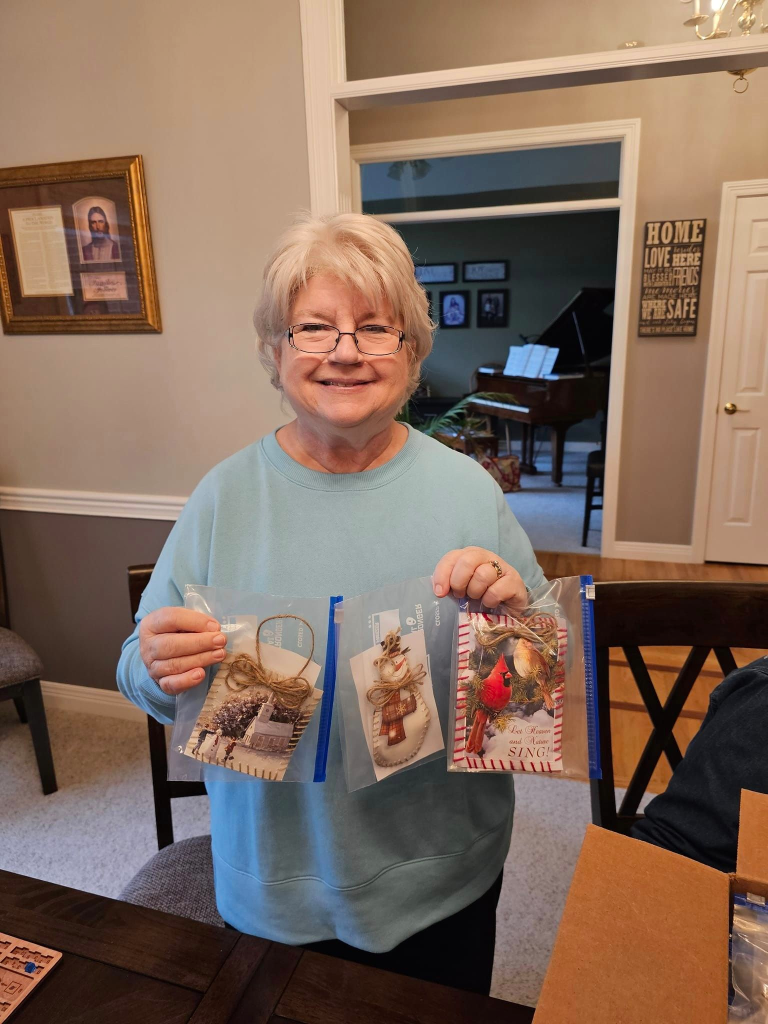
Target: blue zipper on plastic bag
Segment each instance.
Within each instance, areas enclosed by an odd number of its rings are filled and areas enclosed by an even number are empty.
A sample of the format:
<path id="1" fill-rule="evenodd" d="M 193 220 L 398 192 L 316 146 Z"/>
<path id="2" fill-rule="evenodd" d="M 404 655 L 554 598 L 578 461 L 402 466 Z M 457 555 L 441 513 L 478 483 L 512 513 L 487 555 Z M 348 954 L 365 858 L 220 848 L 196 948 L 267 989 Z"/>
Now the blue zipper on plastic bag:
<path id="1" fill-rule="evenodd" d="M 313 782 L 324 782 L 326 778 L 326 773 L 334 699 L 337 662 L 335 614 L 336 605 L 342 602 L 343 598 L 339 596 L 332 596 L 329 600 L 329 613 L 323 691 L 323 697 L 321 702 L 317 749 Z"/>
<path id="2" fill-rule="evenodd" d="M 594 625 L 594 591 L 593 576 L 583 574 L 580 578 L 580 588 L 584 657 L 585 685 L 587 720 L 587 732 L 589 763 L 589 779 L 602 779 L 596 672 L 596 655 Z"/>

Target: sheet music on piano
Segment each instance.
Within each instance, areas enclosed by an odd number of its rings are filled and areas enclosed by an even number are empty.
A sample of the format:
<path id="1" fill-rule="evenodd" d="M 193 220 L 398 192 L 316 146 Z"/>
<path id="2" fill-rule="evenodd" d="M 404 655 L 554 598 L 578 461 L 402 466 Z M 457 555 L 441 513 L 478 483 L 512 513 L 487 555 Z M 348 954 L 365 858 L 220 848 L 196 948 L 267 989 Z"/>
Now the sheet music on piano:
<path id="1" fill-rule="evenodd" d="M 510 346 L 508 358 L 504 370 L 504 375 L 533 378 L 538 378 L 550 375 L 560 350 L 557 348 L 544 345 L 530 343 L 522 346 Z"/>

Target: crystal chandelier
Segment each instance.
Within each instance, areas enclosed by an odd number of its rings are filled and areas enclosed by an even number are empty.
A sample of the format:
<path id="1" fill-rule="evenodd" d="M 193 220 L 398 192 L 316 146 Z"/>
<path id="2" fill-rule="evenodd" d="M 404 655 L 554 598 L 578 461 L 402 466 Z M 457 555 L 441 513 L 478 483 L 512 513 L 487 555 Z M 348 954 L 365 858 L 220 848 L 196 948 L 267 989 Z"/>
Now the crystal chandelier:
<path id="1" fill-rule="evenodd" d="M 701 26 L 710 21 L 710 15 L 702 12 L 702 0 L 680 0 L 685 4 L 693 3 L 693 14 L 683 23 L 687 26 L 694 27 L 698 38 L 705 40 L 716 38 L 723 38 L 734 34 L 734 20 L 739 13 L 736 25 L 744 36 L 749 36 L 756 25 L 758 18 L 756 11 L 760 10 L 760 24 L 757 31 L 768 32 L 768 26 L 763 19 L 763 0 L 711 0 L 711 15 L 712 25 L 710 31 L 701 32 Z"/>
<path id="2" fill-rule="evenodd" d="M 764 0 L 711 0 L 711 14 L 701 12 L 706 0 L 680 0 L 684 4 L 693 4 L 692 15 L 684 22 L 684 26 L 693 27 L 698 38 L 704 40 L 723 38 L 736 34 L 739 28 L 741 36 L 750 36 L 753 31 L 768 32 L 768 25 L 764 20 Z M 728 72 L 738 78 L 733 87 L 738 92 L 745 92 L 749 85 L 744 77 L 756 69 L 751 68 Z M 743 88 L 738 88 L 739 83 L 743 83 Z M 708 30 L 701 30 L 706 25 Z M 711 20 L 711 26 L 706 24 Z"/>

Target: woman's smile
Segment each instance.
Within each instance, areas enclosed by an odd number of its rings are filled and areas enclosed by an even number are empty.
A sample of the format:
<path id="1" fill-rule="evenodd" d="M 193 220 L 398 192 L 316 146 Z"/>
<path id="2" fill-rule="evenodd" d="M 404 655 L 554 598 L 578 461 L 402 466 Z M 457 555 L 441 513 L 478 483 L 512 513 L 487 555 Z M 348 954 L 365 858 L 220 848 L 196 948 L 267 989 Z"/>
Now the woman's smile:
<path id="1" fill-rule="evenodd" d="M 329 379 L 322 379 L 315 382 L 325 387 L 347 391 L 354 390 L 361 390 L 366 386 L 376 382 L 372 380 L 360 380 L 336 379 L 333 378 Z"/>

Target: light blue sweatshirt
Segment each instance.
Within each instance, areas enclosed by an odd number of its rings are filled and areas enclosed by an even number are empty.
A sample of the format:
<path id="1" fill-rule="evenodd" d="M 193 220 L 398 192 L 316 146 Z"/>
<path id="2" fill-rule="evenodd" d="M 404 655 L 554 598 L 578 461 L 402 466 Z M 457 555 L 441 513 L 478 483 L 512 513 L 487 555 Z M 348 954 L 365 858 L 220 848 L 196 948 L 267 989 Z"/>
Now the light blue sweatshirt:
<path id="1" fill-rule="evenodd" d="M 508 851 L 514 807 L 513 778 L 447 772 L 445 759 L 438 759 L 351 794 L 346 791 L 337 717 L 334 713 L 326 783 L 280 783 L 242 778 L 208 781 L 216 897 L 221 917 L 241 931 L 292 944 L 336 938 L 368 951 L 383 952 L 417 932 L 467 906 L 487 890 L 501 870 Z M 472 460 L 409 428 L 408 442 L 386 465 L 355 474 L 328 474 L 307 469 L 287 456 L 272 433 L 216 466 L 197 487 L 172 530 L 142 599 L 137 621 L 157 607 L 182 605 L 185 584 L 192 583 L 289 596 L 357 595 L 405 579 L 430 575 L 441 557 L 451 549 L 475 545 L 491 550 L 516 567 L 530 588 L 544 579 L 528 540 L 492 478 Z M 174 702 L 150 679 L 141 660 L 136 630 L 124 645 L 118 669 L 118 687 L 132 702 L 167 724 L 173 719 Z M 435 687 L 449 687 L 449 680 L 435 680 Z"/>

